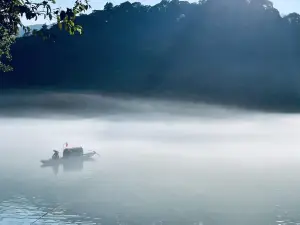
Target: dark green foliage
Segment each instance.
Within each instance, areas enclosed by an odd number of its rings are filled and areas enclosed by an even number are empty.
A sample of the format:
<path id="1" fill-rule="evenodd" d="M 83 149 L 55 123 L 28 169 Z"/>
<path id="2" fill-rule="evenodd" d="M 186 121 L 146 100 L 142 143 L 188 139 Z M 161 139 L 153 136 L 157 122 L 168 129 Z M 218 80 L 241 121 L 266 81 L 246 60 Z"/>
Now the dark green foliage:
<path id="1" fill-rule="evenodd" d="M 35 37 L 26 37 L 17 41 L 12 50 L 14 58 L 12 64 L 16 71 L 2 75 L 2 88 L 28 88 L 91 89 L 112 93 L 149 94 L 184 96 L 194 96 L 207 100 L 232 103 L 273 106 L 284 105 L 291 107 L 297 107 L 300 91 L 300 15 L 294 14 L 282 17 L 269 0 L 210 0 L 191 3 L 176 0 L 170 1 L 164 0 L 153 6 L 147 6 L 140 3 L 125 2 L 119 5 L 106 4 L 104 10 L 95 11 L 89 15 L 83 15 L 76 18 L 76 23 L 84 27 L 84 35 L 75 35 L 71 37 L 66 33 L 60 32 L 56 25 L 48 31 L 55 37 L 55 42 L 42 41 Z"/>
<path id="2" fill-rule="evenodd" d="M 51 20 L 52 20 L 55 15 L 58 24 L 60 28 L 64 25 L 65 26 L 65 30 L 72 34 L 77 31 L 80 33 L 82 32 L 82 27 L 74 24 L 75 16 L 82 12 L 86 11 L 90 7 L 87 0 L 75 0 L 75 6 L 71 9 L 68 8 L 66 11 L 58 9 L 55 9 L 55 12 L 52 12 L 52 8 L 50 4 L 55 4 L 55 0 L 34 1 L 26 0 L 0 0 L 0 71 L 11 71 L 12 68 L 7 62 L 11 61 L 12 57 L 10 53 L 10 48 L 15 39 L 19 32 L 19 28 L 23 28 L 27 37 L 30 32 L 30 28 L 23 25 L 21 21 L 21 17 L 25 16 L 26 20 L 37 20 L 38 17 L 42 16 Z M 47 35 L 43 35 L 42 31 L 47 31 L 44 28 L 43 30 L 33 33 L 48 39 Z"/>
<path id="3" fill-rule="evenodd" d="M 8 31 L 8 30 L 1 26 L 0 29 L 0 71 L 10 71 L 12 68 L 10 66 L 3 63 L 2 60 L 11 61 L 10 46 L 14 43 L 15 39 L 14 35 L 10 35 Z"/>

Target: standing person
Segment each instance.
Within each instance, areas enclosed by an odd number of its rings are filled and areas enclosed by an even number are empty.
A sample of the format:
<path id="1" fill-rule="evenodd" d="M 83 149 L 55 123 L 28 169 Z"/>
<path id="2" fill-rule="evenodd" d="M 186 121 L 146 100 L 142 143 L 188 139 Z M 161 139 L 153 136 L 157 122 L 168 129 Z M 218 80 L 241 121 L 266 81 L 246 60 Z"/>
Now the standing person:
<path id="1" fill-rule="evenodd" d="M 59 159 L 59 152 L 55 150 L 54 151 L 53 149 L 54 153 L 52 157 L 52 159 L 57 160 L 55 159 Z"/>

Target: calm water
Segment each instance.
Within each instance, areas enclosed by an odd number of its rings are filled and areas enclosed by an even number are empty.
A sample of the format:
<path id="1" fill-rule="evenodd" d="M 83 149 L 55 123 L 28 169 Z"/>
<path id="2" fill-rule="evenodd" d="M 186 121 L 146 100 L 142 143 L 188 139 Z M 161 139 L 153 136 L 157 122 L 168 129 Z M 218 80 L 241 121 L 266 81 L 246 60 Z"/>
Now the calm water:
<path id="1" fill-rule="evenodd" d="M 14 97 L 4 104 L 4 98 L 0 99 L 0 105 L 3 109 L 0 120 L 0 144 L 1 148 L 0 167 L 0 224 L 30 224 L 44 214 L 49 213 L 34 224 L 95 224 L 160 225 L 164 224 L 185 225 L 269 225 L 285 224 L 279 221 L 292 220 L 294 225 L 300 218 L 300 116 L 296 115 L 257 113 L 226 109 L 204 105 L 107 99 L 94 96 L 92 100 L 84 99 L 85 107 L 69 105 L 62 111 L 52 110 L 31 97 L 25 101 L 17 102 Z M 72 146 L 82 146 L 87 150 L 95 150 L 102 155 L 91 162 L 85 162 L 75 168 L 41 168 L 40 160 L 51 157 L 52 149 L 61 149 L 66 140 Z M 68 107 L 72 108 L 71 114 L 65 114 Z M 21 109 L 15 105 L 22 105 Z"/>

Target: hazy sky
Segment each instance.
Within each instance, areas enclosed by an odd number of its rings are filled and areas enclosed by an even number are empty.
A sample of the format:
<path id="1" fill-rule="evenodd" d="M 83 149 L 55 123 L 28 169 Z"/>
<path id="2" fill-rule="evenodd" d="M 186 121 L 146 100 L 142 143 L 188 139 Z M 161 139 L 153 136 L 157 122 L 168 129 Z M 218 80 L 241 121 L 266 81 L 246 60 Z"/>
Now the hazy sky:
<path id="1" fill-rule="evenodd" d="M 276 8 L 280 11 L 281 14 L 288 14 L 293 12 L 297 12 L 300 13 L 300 0 L 273 0 L 274 6 Z M 119 4 L 127 0 L 90 0 L 93 10 L 98 9 L 102 9 L 105 3 L 109 1 L 113 3 L 114 4 Z M 57 4 L 62 7 L 72 6 L 75 0 L 57 0 Z M 133 2 L 138 1 L 144 4 L 151 5 L 156 3 L 160 1 L 161 0 L 130 0 L 128 1 Z M 40 19 L 36 21 L 28 21 L 24 20 L 23 22 L 27 25 L 32 24 L 41 24 L 46 22 L 42 19 Z M 193 0 L 188 0 L 191 1 L 195 1 Z"/>
<path id="2" fill-rule="evenodd" d="M 274 7 L 278 9 L 281 13 L 282 14 L 288 14 L 293 12 L 297 12 L 300 13 L 300 0 L 273 0 L 272 2 L 274 3 Z"/>

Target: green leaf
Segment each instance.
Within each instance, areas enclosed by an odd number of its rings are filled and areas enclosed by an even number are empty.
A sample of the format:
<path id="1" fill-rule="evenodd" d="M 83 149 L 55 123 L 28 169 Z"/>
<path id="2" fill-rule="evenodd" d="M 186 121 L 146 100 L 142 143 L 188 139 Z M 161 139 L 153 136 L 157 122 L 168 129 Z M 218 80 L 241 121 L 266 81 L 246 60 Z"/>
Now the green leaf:
<path id="1" fill-rule="evenodd" d="M 82 28 L 80 27 L 75 27 L 76 31 L 79 32 L 80 36 L 82 33 Z"/>

